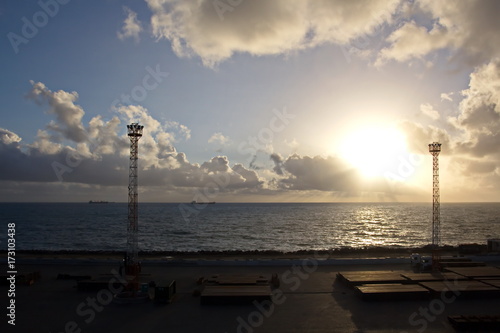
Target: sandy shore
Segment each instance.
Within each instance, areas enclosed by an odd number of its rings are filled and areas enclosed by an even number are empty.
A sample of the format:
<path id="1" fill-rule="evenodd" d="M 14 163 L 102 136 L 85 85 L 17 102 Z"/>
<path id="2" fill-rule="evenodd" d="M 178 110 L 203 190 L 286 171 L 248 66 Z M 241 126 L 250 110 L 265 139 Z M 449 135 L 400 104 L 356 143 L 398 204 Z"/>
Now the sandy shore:
<path id="1" fill-rule="evenodd" d="M 294 255 L 289 265 L 273 265 L 272 260 L 285 259 L 281 257 L 269 257 L 269 265 L 204 265 L 198 261 L 196 265 L 172 265 L 160 260 L 150 260 L 143 268 L 142 282 L 177 280 L 177 294 L 171 304 L 157 305 L 151 302 L 132 305 L 116 304 L 107 298 L 109 290 L 90 292 L 77 291 L 75 280 L 57 280 L 57 274 L 90 275 L 96 278 L 114 279 L 121 257 L 107 254 L 101 257 L 72 254 L 58 255 L 46 253 L 36 255 L 21 254 L 18 262 L 19 272 L 40 271 L 42 278 L 30 286 L 20 285 L 16 286 L 16 328 L 7 324 L 4 314 L 1 332 L 209 332 L 416 332 L 425 327 L 425 332 L 454 332 L 447 319 L 447 315 L 464 314 L 498 314 L 500 299 L 458 299 L 445 304 L 440 308 L 431 300 L 387 302 L 363 302 L 351 289 L 335 280 L 338 271 L 390 270 L 410 271 L 409 264 L 351 265 L 319 265 L 310 255 L 299 258 Z M 279 297 L 267 308 L 258 304 L 236 305 L 200 305 L 200 298 L 192 295 L 199 287 L 196 282 L 201 277 L 209 277 L 217 274 L 258 274 L 268 276 L 277 273 L 280 277 Z M 224 256 L 217 259 L 235 259 Z M 425 317 L 425 311 L 432 311 Z M 78 260 L 84 258 L 92 261 Z"/>

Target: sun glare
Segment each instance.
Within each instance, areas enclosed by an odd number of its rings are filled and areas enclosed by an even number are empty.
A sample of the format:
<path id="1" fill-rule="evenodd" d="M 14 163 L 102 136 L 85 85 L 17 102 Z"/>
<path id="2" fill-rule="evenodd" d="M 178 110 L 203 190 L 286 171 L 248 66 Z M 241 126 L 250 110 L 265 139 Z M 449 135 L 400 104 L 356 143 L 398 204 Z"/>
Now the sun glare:
<path id="1" fill-rule="evenodd" d="M 391 171 L 400 156 L 407 154 L 405 138 L 403 134 L 395 128 L 387 127 L 375 127 L 367 127 L 358 129 L 349 133 L 341 143 L 340 148 L 340 157 L 344 159 L 363 174 L 366 177 L 373 177 L 382 176 L 387 172 Z"/>

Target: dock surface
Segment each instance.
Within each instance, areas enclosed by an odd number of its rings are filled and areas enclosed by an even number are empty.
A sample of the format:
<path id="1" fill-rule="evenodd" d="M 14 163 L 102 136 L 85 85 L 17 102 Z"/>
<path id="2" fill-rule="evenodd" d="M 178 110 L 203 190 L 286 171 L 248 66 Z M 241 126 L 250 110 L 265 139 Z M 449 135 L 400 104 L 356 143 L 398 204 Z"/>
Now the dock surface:
<path id="1" fill-rule="evenodd" d="M 152 302 L 123 305 L 114 303 L 108 298 L 109 284 L 104 289 L 79 291 L 75 280 L 57 278 L 58 274 L 77 276 L 107 277 L 113 288 L 119 288 L 114 279 L 118 266 L 95 262 L 83 265 L 69 262 L 25 265 L 21 262 L 17 264 L 27 271 L 39 271 L 42 278 L 31 285 L 18 285 L 16 292 L 16 326 L 14 331 L 3 321 L 0 325 L 0 332 L 32 332 L 34 323 L 38 332 L 62 332 L 68 331 L 121 333 L 134 332 L 250 332 L 254 333 L 277 332 L 297 333 L 308 332 L 413 332 L 420 329 L 420 309 L 429 309 L 431 300 L 425 299 L 382 301 L 365 301 L 360 298 L 356 290 L 337 279 L 338 272 L 350 277 L 358 283 L 365 281 L 370 274 L 384 288 L 382 281 L 389 280 L 399 288 L 401 293 L 409 292 L 413 289 L 400 282 L 408 279 L 400 274 L 411 274 L 409 265 L 380 265 L 312 266 L 310 259 L 303 264 L 252 266 L 165 266 L 160 263 L 143 265 L 141 283 L 157 280 L 177 281 L 177 293 L 169 304 L 156 304 Z M 200 304 L 200 296 L 192 293 L 201 286 L 197 283 L 200 277 L 220 276 L 219 282 L 224 283 L 224 276 L 248 276 L 269 278 L 273 274 L 279 274 L 280 286 L 272 291 L 271 300 L 246 304 Z M 447 316 L 469 315 L 497 315 L 500 308 L 500 299 L 496 298 L 476 299 L 457 299 L 441 308 L 439 314 L 433 314 L 433 321 L 426 322 L 426 332 L 455 332 Z"/>

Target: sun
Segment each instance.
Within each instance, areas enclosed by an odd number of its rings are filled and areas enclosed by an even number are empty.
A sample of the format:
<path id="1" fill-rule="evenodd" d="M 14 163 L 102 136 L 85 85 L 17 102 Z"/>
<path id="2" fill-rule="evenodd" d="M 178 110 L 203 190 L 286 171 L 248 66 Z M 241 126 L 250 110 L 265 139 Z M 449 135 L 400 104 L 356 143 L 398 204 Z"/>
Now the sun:
<path id="1" fill-rule="evenodd" d="M 377 126 L 367 126 L 362 128 L 358 128 L 353 131 L 349 132 L 341 142 L 339 149 L 339 155 L 356 169 L 364 176 L 370 178 L 379 176 L 383 176 L 388 172 L 394 171 L 394 167 L 398 162 L 398 158 L 407 154 L 406 143 L 405 137 L 400 131 L 393 127 Z"/>

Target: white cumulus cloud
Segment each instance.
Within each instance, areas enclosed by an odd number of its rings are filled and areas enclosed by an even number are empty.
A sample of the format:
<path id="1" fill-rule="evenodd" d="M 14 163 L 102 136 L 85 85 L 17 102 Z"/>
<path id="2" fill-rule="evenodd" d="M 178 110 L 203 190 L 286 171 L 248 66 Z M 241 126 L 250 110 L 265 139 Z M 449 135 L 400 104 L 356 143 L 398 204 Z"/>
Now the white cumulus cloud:
<path id="1" fill-rule="evenodd" d="M 208 143 L 212 143 L 224 145 L 228 143 L 229 142 L 229 138 L 226 136 L 225 136 L 220 132 L 216 132 L 208 139 Z"/>
<path id="2" fill-rule="evenodd" d="M 120 31 L 117 32 L 117 35 L 120 40 L 124 40 L 128 38 L 133 38 L 136 42 L 139 41 L 139 35 L 143 30 L 141 22 L 137 18 L 137 13 L 136 13 L 127 7 L 122 7 L 127 15 L 127 16 Z"/>
<path id="3" fill-rule="evenodd" d="M 440 96 L 442 101 L 444 100 L 453 101 L 452 94 L 453 96 L 453 92 L 449 92 L 451 93 L 441 93 L 441 95 Z"/>
<path id="4" fill-rule="evenodd" d="M 376 28 L 390 21 L 400 1 L 365 0 L 355 1 L 325 0 L 308 1 L 298 0 L 258 0 L 234 2 L 225 2 L 209 0 L 188 1 L 172 0 L 146 0 L 153 14 L 151 20 L 153 33 L 156 38 L 169 40 L 173 51 L 180 57 L 199 56 L 205 65 L 211 67 L 237 53 L 246 53 L 257 56 L 287 54 L 295 51 L 313 47 L 325 43 L 333 43 L 344 44 L 356 38 L 373 33 Z"/>
<path id="5" fill-rule="evenodd" d="M 472 64 L 477 65 L 496 56 L 500 53 L 500 36 L 498 32 L 500 28 L 500 21 L 497 16 L 500 11 L 500 2 L 493 0 L 448 1 L 442 0 L 419 0 L 414 3 L 433 22 L 431 27 L 411 20 L 393 32 L 387 39 L 389 45 L 380 52 L 376 64 L 380 65 L 391 59 L 398 61 L 406 61 L 413 58 L 420 58 L 432 52 L 446 48 L 455 51 L 454 56 Z"/>
<path id="6" fill-rule="evenodd" d="M 420 107 L 421 112 L 426 116 L 434 120 L 438 120 L 440 117 L 440 115 L 438 111 L 434 110 L 434 109 L 431 104 L 427 103 L 423 104 L 421 104 Z"/>

